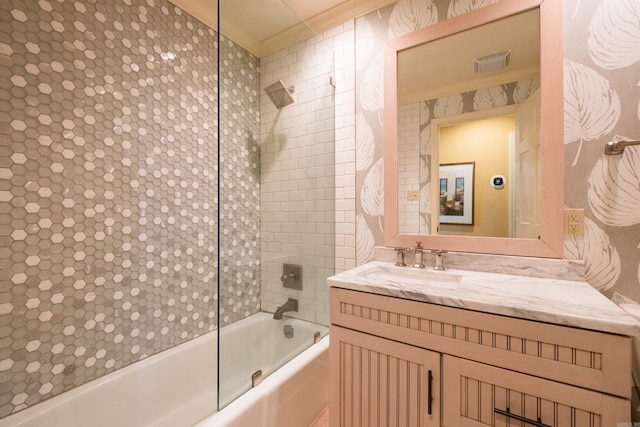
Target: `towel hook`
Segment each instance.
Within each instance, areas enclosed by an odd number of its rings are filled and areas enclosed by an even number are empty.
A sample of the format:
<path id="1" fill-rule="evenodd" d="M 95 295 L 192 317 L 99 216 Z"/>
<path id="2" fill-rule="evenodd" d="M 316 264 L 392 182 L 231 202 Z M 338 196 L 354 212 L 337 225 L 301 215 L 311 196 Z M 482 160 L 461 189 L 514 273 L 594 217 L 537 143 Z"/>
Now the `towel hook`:
<path id="1" fill-rule="evenodd" d="M 633 145 L 640 145 L 640 141 L 609 141 L 605 146 L 605 155 L 618 155 L 623 153 L 626 146 Z"/>

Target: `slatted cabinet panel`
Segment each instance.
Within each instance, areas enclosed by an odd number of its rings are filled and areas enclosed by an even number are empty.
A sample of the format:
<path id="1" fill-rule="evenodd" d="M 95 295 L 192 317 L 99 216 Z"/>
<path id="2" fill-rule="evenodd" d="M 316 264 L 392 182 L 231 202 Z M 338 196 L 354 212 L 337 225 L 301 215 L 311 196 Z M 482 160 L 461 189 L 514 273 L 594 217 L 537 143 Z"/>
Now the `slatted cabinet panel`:
<path id="1" fill-rule="evenodd" d="M 486 426 L 497 427 L 526 426 L 573 427 L 601 427 L 614 426 L 626 422 L 629 414 L 629 403 L 624 399 L 523 374 L 451 356 L 443 355 L 443 401 L 444 407 L 443 426 L 477 427 Z"/>
<path id="2" fill-rule="evenodd" d="M 440 354 L 423 349 L 339 327 L 331 326 L 331 342 L 330 353 L 332 370 L 331 393 L 331 427 L 423 427 L 440 426 Z"/>
<path id="3" fill-rule="evenodd" d="M 456 308 L 336 288 L 330 290 L 331 310 L 331 323 L 364 332 L 436 351 L 486 363 L 624 397 L 630 397 L 631 383 L 629 374 L 631 363 L 631 341 L 629 337 L 555 325 Z"/>

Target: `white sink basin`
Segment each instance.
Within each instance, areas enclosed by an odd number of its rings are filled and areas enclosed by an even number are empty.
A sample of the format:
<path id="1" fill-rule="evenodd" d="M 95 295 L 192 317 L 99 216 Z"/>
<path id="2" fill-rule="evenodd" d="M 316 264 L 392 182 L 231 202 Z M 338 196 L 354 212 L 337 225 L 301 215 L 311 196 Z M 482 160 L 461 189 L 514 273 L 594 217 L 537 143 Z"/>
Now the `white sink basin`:
<path id="1" fill-rule="evenodd" d="M 361 271 L 357 274 L 367 278 L 388 281 L 393 283 L 441 287 L 454 288 L 458 285 L 461 279 L 460 275 L 429 269 L 421 269 L 410 267 L 384 266 L 376 265 Z"/>

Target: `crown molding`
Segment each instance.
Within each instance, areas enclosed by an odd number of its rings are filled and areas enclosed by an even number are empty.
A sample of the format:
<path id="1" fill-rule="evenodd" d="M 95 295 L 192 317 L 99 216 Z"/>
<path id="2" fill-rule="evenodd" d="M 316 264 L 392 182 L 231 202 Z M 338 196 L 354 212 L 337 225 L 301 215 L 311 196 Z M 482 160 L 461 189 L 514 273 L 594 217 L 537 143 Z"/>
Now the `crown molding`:
<path id="1" fill-rule="evenodd" d="M 342 3 L 316 15 L 311 17 L 300 16 L 318 35 L 346 22 L 357 18 L 371 12 L 391 4 L 397 3 L 398 0 L 347 0 Z M 303 2 L 309 0 L 283 0 L 293 11 L 297 13 L 296 6 L 296 2 Z"/>

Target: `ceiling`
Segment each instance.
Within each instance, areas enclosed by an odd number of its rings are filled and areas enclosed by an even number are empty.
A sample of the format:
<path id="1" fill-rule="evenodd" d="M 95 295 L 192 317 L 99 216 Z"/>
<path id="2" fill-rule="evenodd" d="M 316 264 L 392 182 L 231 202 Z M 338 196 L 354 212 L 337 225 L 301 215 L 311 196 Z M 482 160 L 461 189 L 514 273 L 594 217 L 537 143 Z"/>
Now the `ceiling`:
<path id="1" fill-rule="evenodd" d="M 395 0 L 225 0 L 220 0 L 221 33 L 235 42 L 259 58 L 263 57 L 296 43 L 333 28 L 339 24 L 390 4 L 398 2 Z M 216 2 L 209 0 L 169 0 L 173 3 L 207 25 L 217 30 L 218 11 Z"/>
<path id="2" fill-rule="evenodd" d="M 539 9 L 536 8 L 446 37 L 402 51 L 398 56 L 398 98 L 400 106 L 424 99 L 433 99 L 441 96 L 468 91 L 482 87 L 489 87 L 539 76 L 540 70 L 540 48 Z M 505 69 L 485 74 L 477 74 L 474 70 L 474 59 L 503 51 L 510 51 L 511 62 Z"/>

